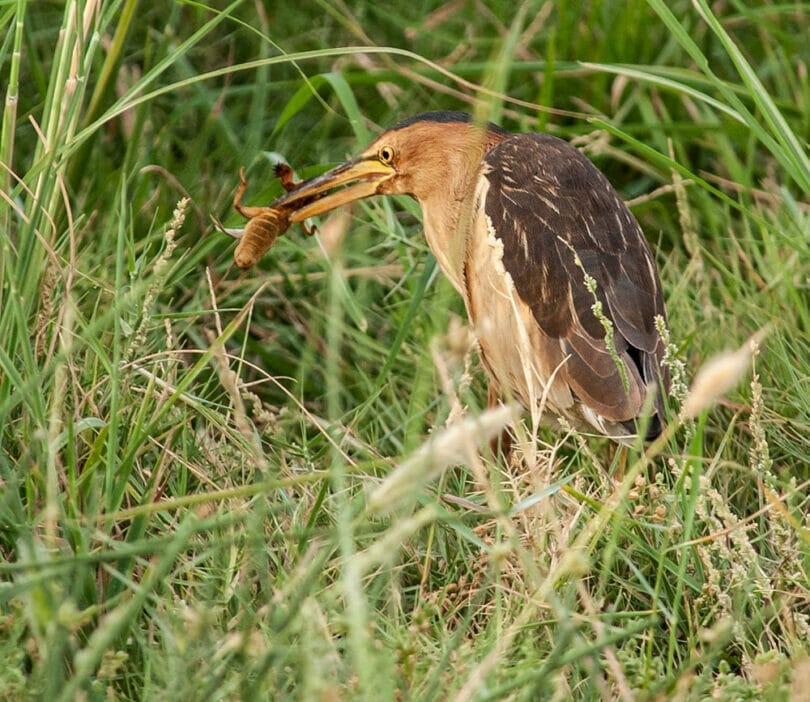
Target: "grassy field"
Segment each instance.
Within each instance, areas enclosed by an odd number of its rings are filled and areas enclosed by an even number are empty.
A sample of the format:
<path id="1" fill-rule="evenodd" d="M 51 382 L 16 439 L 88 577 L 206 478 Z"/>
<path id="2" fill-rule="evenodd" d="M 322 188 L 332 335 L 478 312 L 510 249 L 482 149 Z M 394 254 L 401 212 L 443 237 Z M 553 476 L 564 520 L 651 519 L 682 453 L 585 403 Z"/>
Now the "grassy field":
<path id="1" fill-rule="evenodd" d="M 580 3 L 492 0 L 241 2 L 14 2 L 0 2 L 0 91 L 5 97 L 0 147 L 0 697 L 4 700 L 501 700 L 791 700 L 810 699 L 810 160 L 810 7 L 807 3 L 608 0 Z M 503 414 L 487 412 L 485 383 L 464 323 L 462 302 L 439 272 L 422 236 L 416 203 L 406 200 L 372 200 L 325 220 L 313 239 L 294 228 L 255 269 L 240 273 L 232 264 L 233 242 L 213 227 L 211 217 L 240 226 L 231 204 L 241 165 L 248 169 L 248 202 L 263 204 L 281 192 L 271 170 L 280 157 L 310 177 L 358 151 L 381 129 L 429 108 L 472 110 L 513 130 L 546 131 L 571 140 L 602 168 L 633 208 L 657 254 L 669 312 L 674 383 L 669 431 L 647 452 L 619 452 L 606 440 L 517 426 L 518 443 L 508 467 L 475 445 L 505 422 Z"/>

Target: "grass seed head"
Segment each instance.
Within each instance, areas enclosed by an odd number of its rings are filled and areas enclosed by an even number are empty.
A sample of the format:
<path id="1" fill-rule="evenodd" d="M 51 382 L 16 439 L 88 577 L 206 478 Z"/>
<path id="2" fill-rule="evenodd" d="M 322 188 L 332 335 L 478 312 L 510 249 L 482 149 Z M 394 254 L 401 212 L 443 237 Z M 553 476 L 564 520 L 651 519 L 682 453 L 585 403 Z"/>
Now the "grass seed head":
<path id="1" fill-rule="evenodd" d="M 712 405 L 737 384 L 750 365 L 753 353 L 765 331 L 760 331 L 735 351 L 721 353 L 704 364 L 697 374 L 682 409 L 682 418 L 686 419 L 693 418 Z"/>

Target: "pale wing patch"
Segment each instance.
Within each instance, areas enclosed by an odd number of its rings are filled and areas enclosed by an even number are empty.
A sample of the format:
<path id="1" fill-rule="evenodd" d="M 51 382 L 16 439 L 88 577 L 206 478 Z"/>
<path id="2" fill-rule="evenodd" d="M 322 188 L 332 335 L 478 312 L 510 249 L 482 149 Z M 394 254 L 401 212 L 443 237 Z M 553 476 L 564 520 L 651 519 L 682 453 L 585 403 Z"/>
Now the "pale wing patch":
<path id="1" fill-rule="evenodd" d="M 483 210 L 488 184 L 485 177 L 480 179 L 475 199 L 481 206 L 474 214 L 474 224 L 468 247 L 467 270 L 468 313 L 477 335 L 485 365 L 494 382 L 506 393 L 506 399 L 512 396 L 520 400 L 531 413 L 533 426 L 539 426 L 546 404 L 555 415 L 571 406 L 573 399 L 566 385 L 555 377 L 565 359 L 555 352 L 551 365 L 541 350 L 552 342 L 541 334 L 530 308 L 517 292 L 513 278 L 504 266 L 504 241 L 498 234 L 492 220 Z"/>

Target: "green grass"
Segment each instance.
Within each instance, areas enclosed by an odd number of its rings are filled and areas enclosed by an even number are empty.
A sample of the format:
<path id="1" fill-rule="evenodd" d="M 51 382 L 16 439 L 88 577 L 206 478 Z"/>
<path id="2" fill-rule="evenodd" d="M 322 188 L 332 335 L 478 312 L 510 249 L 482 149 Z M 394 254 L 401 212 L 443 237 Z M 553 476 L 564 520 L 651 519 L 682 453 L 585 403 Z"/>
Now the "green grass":
<path id="1" fill-rule="evenodd" d="M 426 699 L 795 699 L 807 689 L 810 632 L 810 204 L 809 4 L 687 2 L 487 3 L 220 3 L 52 2 L 0 2 L 0 87 L 5 93 L 0 144 L 0 691 L 2 699 Z M 670 318 L 673 363 L 684 370 L 671 400 L 673 418 L 703 362 L 768 328 L 764 342 L 720 402 L 671 427 L 645 457 L 633 451 L 624 459 L 605 441 L 518 426 L 519 446 L 509 467 L 472 447 L 503 419 L 486 413 L 483 375 L 465 340 L 462 302 L 438 272 L 421 234 L 417 205 L 407 200 L 365 202 L 309 240 L 294 228 L 255 269 L 240 274 L 232 264 L 233 242 L 213 229 L 211 215 L 238 227 L 231 205 L 240 166 L 248 168 L 250 203 L 264 203 L 281 191 L 271 174 L 277 153 L 308 177 L 362 148 L 380 129 L 427 109 L 468 109 L 516 130 L 544 130 L 574 141 L 600 166 L 632 206 L 657 253 Z"/>

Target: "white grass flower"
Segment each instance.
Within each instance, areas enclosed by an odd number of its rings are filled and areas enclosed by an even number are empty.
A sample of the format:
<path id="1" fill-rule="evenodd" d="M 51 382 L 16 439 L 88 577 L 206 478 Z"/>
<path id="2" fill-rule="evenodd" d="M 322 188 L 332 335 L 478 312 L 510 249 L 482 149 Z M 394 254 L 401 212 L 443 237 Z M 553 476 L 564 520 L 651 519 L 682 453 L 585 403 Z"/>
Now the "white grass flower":
<path id="1" fill-rule="evenodd" d="M 681 415 L 684 420 L 695 417 L 713 404 L 735 386 L 750 366 L 753 353 L 766 332 L 762 329 L 735 351 L 721 353 L 705 363 L 698 372 L 683 406 Z"/>
<path id="2" fill-rule="evenodd" d="M 454 424 L 433 436 L 398 466 L 370 495 L 368 505 L 371 512 L 386 512 L 395 508 L 405 497 L 414 495 L 421 485 L 439 476 L 446 469 L 452 466 L 469 463 L 472 451 L 498 434 L 518 417 L 515 405 L 504 405 L 485 411 L 476 417 L 469 417 Z"/>

